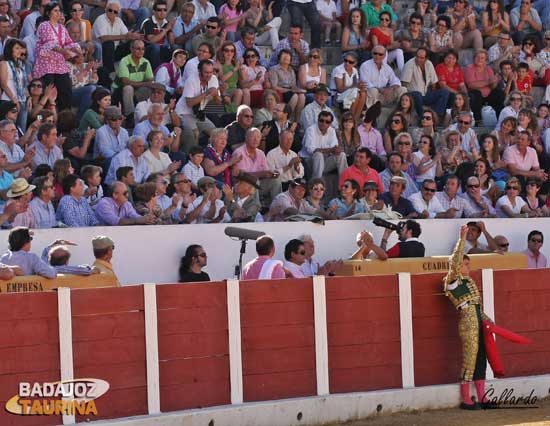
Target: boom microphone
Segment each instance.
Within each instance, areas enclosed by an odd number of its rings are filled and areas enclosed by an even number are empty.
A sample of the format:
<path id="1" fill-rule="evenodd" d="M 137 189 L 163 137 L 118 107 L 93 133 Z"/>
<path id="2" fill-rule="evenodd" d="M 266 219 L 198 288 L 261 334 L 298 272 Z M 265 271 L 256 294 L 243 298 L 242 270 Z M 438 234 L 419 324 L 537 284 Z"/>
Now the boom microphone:
<path id="1" fill-rule="evenodd" d="M 265 232 L 251 230 L 242 228 L 234 227 L 227 227 L 223 230 L 225 234 L 230 237 L 237 238 L 245 240 L 255 240 L 261 236 L 265 235 Z"/>

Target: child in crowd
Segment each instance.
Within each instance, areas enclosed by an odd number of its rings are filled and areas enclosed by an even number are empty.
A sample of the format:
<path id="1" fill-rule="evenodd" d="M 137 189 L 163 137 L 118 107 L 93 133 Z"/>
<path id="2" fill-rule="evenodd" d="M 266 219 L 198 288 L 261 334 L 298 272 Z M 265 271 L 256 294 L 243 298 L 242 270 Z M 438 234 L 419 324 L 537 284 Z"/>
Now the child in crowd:
<path id="1" fill-rule="evenodd" d="M 182 171 L 192 182 L 193 187 L 197 189 L 198 182 L 204 175 L 204 170 L 201 165 L 204 158 L 204 154 L 203 150 L 200 146 L 196 145 L 190 148 L 189 153 L 189 160 L 185 166 L 183 167 Z"/>
<path id="2" fill-rule="evenodd" d="M 526 107 L 532 107 L 533 103 L 533 99 L 531 95 L 531 90 L 533 86 L 533 76 L 531 71 L 530 73 L 529 65 L 523 62 L 518 65 L 517 74 L 517 78 L 516 82 L 517 90 L 521 92 L 524 96 L 525 103 Z"/>
<path id="3" fill-rule="evenodd" d="M 88 201 L 93 210 L 99 201 L 103 196 L 103 189 L 101 185 L 101 178 L 102 168 L 98 166 L 92 165 L 85 165 L 81 170 L 81 177 L 84 182 L 85 190 L 84 196 Z"/>

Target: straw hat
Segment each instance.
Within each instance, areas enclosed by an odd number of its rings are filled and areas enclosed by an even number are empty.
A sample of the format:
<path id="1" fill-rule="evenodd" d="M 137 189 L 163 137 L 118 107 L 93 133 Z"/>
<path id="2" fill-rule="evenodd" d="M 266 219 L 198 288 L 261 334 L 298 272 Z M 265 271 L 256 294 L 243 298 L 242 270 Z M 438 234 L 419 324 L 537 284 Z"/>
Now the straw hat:
<path id="1" fill-rule="evenodd" d="M 10 189 L 7 193 L 7 197 L 12 198 L 16 198 L 26 194 L 34 190 L 37 187 L 34 185 L 30 185 L 26 179 L 22 178 L 18 178 L 13 181 Z"/>

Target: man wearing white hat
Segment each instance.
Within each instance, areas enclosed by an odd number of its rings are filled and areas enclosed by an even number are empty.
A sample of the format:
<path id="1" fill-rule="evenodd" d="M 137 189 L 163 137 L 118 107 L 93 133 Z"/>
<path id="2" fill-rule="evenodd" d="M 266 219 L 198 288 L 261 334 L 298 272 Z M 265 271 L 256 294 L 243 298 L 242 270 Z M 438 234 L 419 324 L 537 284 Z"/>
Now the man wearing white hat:
<path id="1" fill-rule="evenodd" d="M 11 200 L 6 204 L 10 204 L 15 202 L 19 203 L 21 212 L 16 215 L 12 222 L 12 226 L 23 226 L 31 228 L 36 228 L 36 223 L 34 215 L 29 205 L 32 197 L 32 192 L 35 188 L 35 185 L 30 185 L 26 179 L 22 178 L 17 178 L 12 183 L 11 187 L 7 192 L 7 196 Z"/>

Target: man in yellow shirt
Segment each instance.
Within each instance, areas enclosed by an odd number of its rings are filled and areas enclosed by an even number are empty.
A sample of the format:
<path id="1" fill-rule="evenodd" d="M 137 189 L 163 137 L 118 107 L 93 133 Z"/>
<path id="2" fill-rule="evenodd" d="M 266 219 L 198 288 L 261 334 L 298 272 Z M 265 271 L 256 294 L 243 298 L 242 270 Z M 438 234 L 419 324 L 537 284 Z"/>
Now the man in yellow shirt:
<path id="1" fill-rule="evenodd" d="M 92 239 L 92 244 L 94 255 L 96 259 L 92 266 L 100 270 L 100 274 L 109 274 L 114 276 L 116 281 L 117 286 L 121 286 L 115 274 L 113 268 L 111 261 L 113 254 L 115 246 L 113 240 L 106 236 L 97 236 Z"/>

